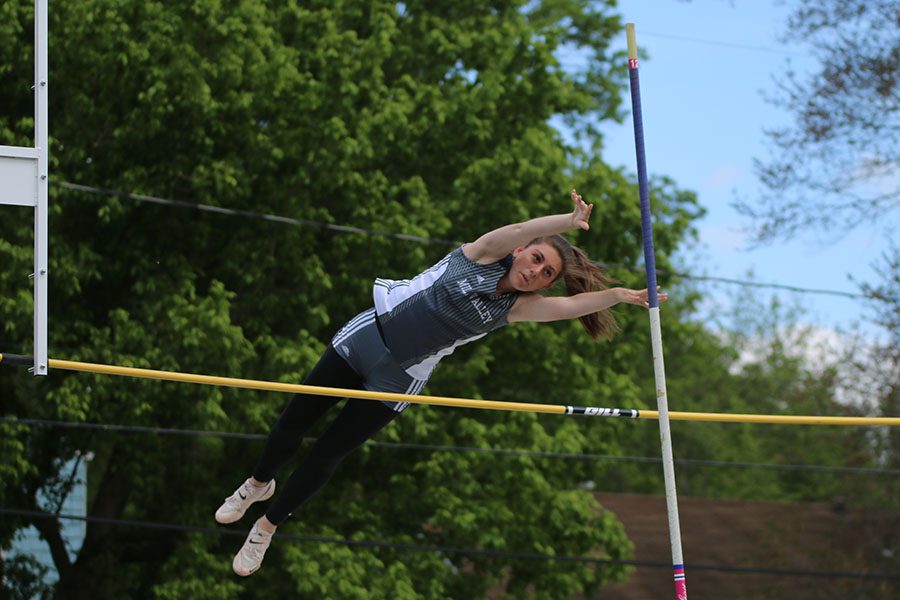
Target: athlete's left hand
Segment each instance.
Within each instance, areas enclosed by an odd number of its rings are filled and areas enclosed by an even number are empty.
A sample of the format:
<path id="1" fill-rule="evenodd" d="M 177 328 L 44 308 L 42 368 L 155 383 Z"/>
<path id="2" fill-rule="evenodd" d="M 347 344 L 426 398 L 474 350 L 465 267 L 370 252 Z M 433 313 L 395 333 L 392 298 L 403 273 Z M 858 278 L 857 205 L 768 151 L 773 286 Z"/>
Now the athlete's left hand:
<path id="1" fill-rule="evenodd" d="M 572 215 L 572 225 L 573 229 L 579 229 L 588 230 L 590 227 L 588 222 L 593 208 L 593 204 L 588 204 L 584 202 L 581 195 L 574 189 L 572 189 L 570 195 L 574 204 L 574 209 Z"/>
<path id="2" fill-rule="evenodd" d="M 649 294 L 647 289 L 639 290 L 633 290 L 625 288 L 617 288 L 617 294 L 620 303 L 627 303 L 645 307 L 645 308 L 649 307 L 649 302 L 648 300 Z M 659 302 L 666 302 L 668 299 L 668 294 L 663 292 L 658 292 L 658 298 Z"/>

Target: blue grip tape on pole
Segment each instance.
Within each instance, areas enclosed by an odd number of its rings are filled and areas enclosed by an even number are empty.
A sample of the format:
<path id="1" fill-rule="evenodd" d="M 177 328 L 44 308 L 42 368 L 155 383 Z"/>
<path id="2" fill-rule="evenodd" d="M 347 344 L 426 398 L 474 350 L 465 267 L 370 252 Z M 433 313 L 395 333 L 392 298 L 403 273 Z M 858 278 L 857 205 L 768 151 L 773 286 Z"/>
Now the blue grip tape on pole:
<path id="1" fill-rule="evenodd" d="M 658 307 L 658 301 L 657 284 L 650 207 L 648 182 L 645 153 L 638 72 L 637 66 L 629 67 L 630 83 L 635 139 L 641 214 L 643 243 L 649 308 Z"/>

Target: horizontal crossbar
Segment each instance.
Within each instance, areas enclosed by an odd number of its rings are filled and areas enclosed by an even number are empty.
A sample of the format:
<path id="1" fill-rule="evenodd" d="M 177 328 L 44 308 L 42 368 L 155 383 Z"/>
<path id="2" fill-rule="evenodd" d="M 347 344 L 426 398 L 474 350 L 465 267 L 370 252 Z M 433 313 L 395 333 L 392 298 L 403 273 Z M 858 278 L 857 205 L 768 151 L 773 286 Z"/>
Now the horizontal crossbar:
<path id="1" fill-rule="evenodd" d="M 569 415 L 651 419 L 659 419 L 659 412 L 651 410 L 590 407 L 471 399 L 393 393 L 306 385 L 165 371 L 54 359 L 49 359 L 49 368 L 98 374 L 126 376 L 177 382 L 231 387 L 269 391 L 343 397 L 370 400 L 406 402 L 420 404 L 466 408 Z M 782 424 L 876 426 L 900 426 L 900 417 L 850 417 L 709 413 L 671 411 L 667 414 L 671 420 L 717 422 Z M 12 365 L 29 366 L 33 364 L 33 358 L 26 356 L 5 353 L 0 355 L 0 363 Z"/>

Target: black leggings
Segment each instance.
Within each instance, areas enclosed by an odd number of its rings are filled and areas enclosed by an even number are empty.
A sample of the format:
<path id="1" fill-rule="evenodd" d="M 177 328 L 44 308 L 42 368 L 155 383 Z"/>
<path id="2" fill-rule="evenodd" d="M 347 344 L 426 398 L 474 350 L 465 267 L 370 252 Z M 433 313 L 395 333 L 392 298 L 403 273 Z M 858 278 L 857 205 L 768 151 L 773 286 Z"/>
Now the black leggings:
<path id="1" fill-rule="evenodd" d="M 350 399 L 314 445 L 305 460 L 292 474 L 266 513 L 267 519 L 277 526 L 303 504 L 330 479 L 341 460 L 401 414 L 392 410 L 379 401 Z M 277 470 L 296 452 L 309 428 L 342 398 L 296 394 L 282 413 L 269 435 L 265 448 L 253 475 L 256 480 L 266 482 L 274 478 Z M 330 344 L 317 364 L 303 382 L 308 385 L 354 389 L 364 389 L 363 380 L 333 348 Z"/>

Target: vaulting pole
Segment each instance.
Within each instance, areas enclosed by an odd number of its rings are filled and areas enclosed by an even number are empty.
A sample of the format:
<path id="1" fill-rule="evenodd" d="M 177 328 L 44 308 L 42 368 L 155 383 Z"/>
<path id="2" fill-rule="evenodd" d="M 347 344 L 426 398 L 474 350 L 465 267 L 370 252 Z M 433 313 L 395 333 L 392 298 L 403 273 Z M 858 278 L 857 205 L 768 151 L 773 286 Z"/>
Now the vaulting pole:
<path id="1" fill-rule="evenodd" d="M 671 437 L 662 346 L 654 251 L 642 119 L 635 26 L 630 22 L 626 27 L 630 84 L 638 176 L 645 264 L 649 306 L 653 362 L 656 386 L 663 468 L 676 597 L 677 600 L 687 600 L 685 572 L 683 560 Z"/>

